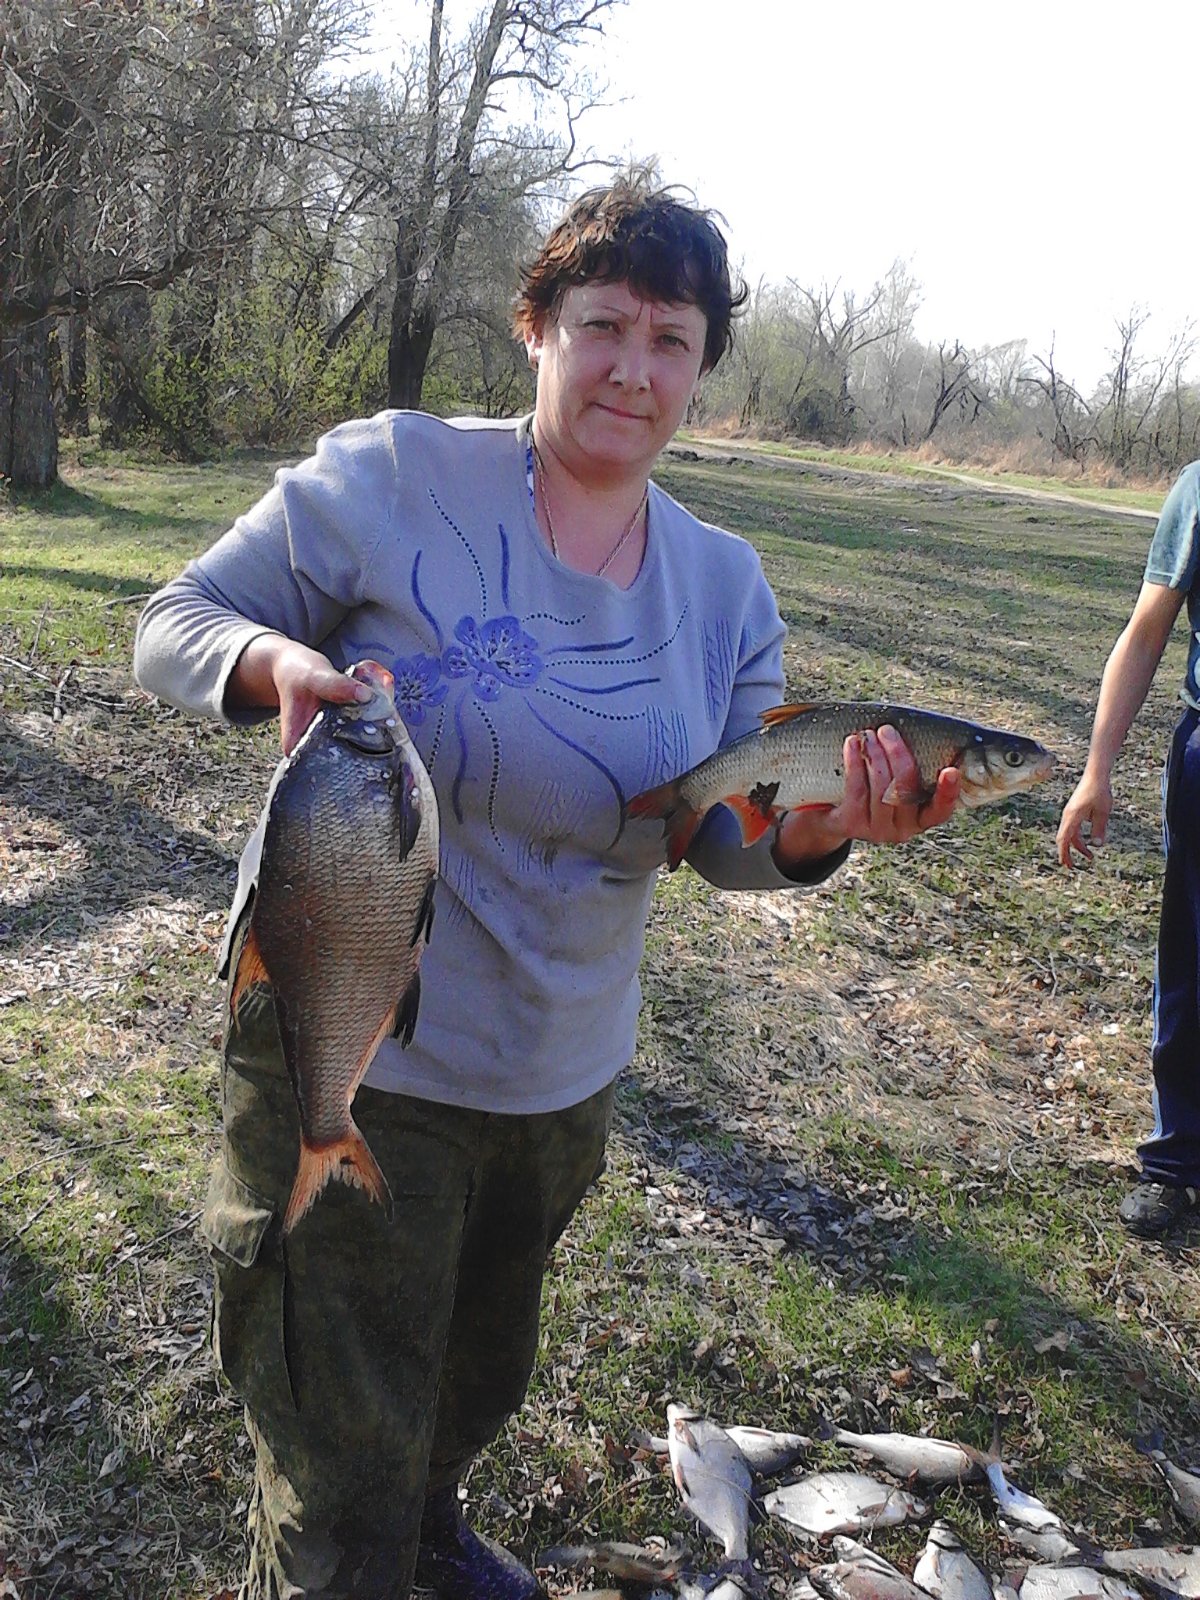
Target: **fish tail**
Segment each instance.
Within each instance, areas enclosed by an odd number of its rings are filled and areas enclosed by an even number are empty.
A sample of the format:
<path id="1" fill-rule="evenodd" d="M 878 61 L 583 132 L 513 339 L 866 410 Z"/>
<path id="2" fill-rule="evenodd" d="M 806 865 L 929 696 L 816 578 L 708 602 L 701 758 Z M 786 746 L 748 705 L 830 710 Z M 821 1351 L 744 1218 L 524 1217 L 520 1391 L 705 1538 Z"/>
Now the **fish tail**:
<path id="1" fill-rule="evenodd" d="M 680 779 L 675 779 L 645 791 L 628 802 L 625 809 L 625 816 L 641 819 L 663 819 L 668 865 L 672 871 L 677 868 L 691 844 L 703 815 L 682 797 Z"/>
<path id="2" fill-rule="evenodd" d="M 285 1237 L 307 1213 L 330 1181 L 337 1180 L 365 1190 L 371 1200 L 382 1204 L 390 1219 L 392 1212 L 392 1196 L 386 1180 L 361 1132 L 352 1122 L 344 1138 L 327 1145 L 314 1146 L 302 1138 L 298 1169 L 283 1223 Z"/>

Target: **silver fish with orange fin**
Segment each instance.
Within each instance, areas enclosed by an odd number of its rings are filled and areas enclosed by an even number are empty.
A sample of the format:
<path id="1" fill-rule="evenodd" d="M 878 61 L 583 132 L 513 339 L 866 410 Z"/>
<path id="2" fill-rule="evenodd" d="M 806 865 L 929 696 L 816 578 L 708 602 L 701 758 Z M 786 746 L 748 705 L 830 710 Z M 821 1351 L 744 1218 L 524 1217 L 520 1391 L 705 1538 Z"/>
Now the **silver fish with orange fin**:
<path id="1" fill-rule="evenodd" d="M 639 794 L 626 805 L 625 818 L 664 819 L 669 867 L 677 868 L 710 806 L 723 803 L 738 818 L 744 846 L 752 845 L 794 809 L 828 809 L 842 802 L 844 788 L 843 749 L 846 737 L 888 724 L 901 733 L 919 769 L 919 785 L 910 792 L 891 786 L 883 798 L 888 803 L 922 802 L 933 796 L 939 771 L 955 766 L 961 774 L 960 804 L 972 807 L 995 801 L 1048 777 L 1056 758 L 1032 739 L 929 711 L 877 702 L 830 702 L 781 705 L 762 712 L 762 728 L 734 741 L 677 778 Z"/>
<path id="2" fill-rule="evenodd" d="M 382 1040 L 390 1033 L 407 1045 L 415 1027 L 420 992 L 419 963 L 431 927 L 439 845 L 438 808 L 430 778 L 394 706 L 392 674 L 373 661 L 351 667 L 348 674 L 376 691 L 367 704 L 324 704 L 272 780 L 257 888 L 231 992 L 233 1019 L 246 988 L 259 981 L 271 986 L 284 1057 L 300 1112 L 301 1145 L 298 1169 L 282 1227 L 289 1233 L 332 1179 L 355 1185 L 391 1211 L 387 1181 L 351 1116 L 351 1102 Z"/>

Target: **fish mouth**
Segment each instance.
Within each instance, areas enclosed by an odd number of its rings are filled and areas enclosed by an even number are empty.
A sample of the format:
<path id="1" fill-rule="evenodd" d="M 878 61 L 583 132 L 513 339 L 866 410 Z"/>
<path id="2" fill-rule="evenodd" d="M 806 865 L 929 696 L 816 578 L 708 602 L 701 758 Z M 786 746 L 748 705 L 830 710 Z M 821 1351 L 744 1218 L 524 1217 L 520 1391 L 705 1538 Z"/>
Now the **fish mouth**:
<path id="1" fill-rule="evenodd" d="M 351 666 L 348 670 L 348 675 L 355 680 L 366 684 L 387 694 L 390 698 L 394 689 L 394 678 L 392 673 L 378 662 L 370 659 L 364 659 Z"/>

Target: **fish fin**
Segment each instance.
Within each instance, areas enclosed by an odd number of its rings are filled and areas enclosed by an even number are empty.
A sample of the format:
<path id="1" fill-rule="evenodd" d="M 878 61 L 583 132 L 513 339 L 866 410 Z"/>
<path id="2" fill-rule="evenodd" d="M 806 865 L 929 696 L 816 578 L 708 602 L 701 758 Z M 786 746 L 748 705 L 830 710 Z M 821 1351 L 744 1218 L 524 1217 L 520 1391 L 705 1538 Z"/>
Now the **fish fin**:
<path id="1" fill-rule="evenodd" d="M 415 947 L 419 940 L 423 939 L 426 945 L 429 941 L 432 929 L 434 912 L 434 895 L 437 877 L 431 876 L 418 911 L 410 947 Z"/>
<path id="2" fill-rule="evenodd" d="M 772 791 L 769 799 L 756 798 L 755 793 L 750 796 L 735 795 L 726 797 L 723 802 L 738 820 L 744 848 L 754 844 L 779 820 L 781 813 L 777 812 L 772 802 L 778 785 L 758 786 Z"/>
<path id="3" fill-rule="evenodd" d="M 283 1223 L 285 1237 L 306 1214 L 331 1180 L 338 1180 L 364 1190 L 371 1199 L 383 1205 L 390 1221 L 392 1213 L 392 1196 L 385 1178 L 359 1129 L 352 1122 L 349 1131 L 341 1140 L 322 1146 L 314 1146 L 302 1138 L 298 1168 Z"/>
<path id="4" fill-rule="evenodd" d="M 771 728 L 788 722 L 817 708 L 818 702 L 808 702 L 806 703 L 789 703 L 770 708 L 760 713 L 760 720 L 764 728 Z"/>
<path id="5" fill-rule="evenodd" d="M 889 805 L 904 804 L 923 804 L 931 798 L 932 791 L 918 784 L 910 786 L 903 786 L 893 779 L 881 797 L 882 802 Z"/>
<path id="6" fill-rule="evenodd" d="M 389 1032 L 404 1048 L 410 1043 L 415 1029 L 420 1001 L 420 973 L 416 972 L 397 1004 Z"/>
<path id="7" fill-rule="evenodd" d="M 624 818 L 651 819 L 662 819 L 665 825 L 664 832 L 668 865 L 672 871 L 677 868 L 691 844 L 703 815 L 682 798 L 679 778 L 647 790 L 632 799 L 625 805 Z"/>
<path id="8" fill-rule="evenodd" d="M 232 983 L 229 1004 L 231 1018 L 236 1025 L 241 999 L 247 990 L 258 983 L 270 984 L 271 980 L 263 960 L 252 922 L 243 941 Z"/>

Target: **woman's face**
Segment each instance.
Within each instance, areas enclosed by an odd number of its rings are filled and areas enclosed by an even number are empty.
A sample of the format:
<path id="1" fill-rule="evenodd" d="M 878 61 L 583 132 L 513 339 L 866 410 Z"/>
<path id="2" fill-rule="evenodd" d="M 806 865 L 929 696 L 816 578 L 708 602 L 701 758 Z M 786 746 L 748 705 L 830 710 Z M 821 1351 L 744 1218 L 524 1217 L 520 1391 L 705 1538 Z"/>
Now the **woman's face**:
<path id="1" fill-rule="evenodd" d="M 624 282 L 575 285 L 566 291 L 556 317 L 526 337 L 528 356 L 538 372 L 536 418 L 542 439 L 578 477 L 596 480 L 646 473 L 681 423 L 701 374 L 707 328 L 705 313 L 693 303 L 674 304 L 642 299 Z"/>

